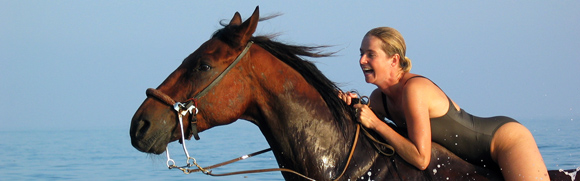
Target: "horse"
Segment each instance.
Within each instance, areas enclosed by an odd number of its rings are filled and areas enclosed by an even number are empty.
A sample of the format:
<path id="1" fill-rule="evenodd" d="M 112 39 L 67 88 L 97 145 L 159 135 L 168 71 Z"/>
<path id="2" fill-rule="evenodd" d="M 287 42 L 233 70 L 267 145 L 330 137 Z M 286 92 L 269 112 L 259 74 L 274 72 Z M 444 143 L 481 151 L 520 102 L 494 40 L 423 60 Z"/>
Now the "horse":
<path id="1" fill-rule="evenodd" d="M 253 36 L 259 21 L 259 6 L 247 20 L 243 21 L 237 11 L 229 23 L 214 33 L 212 37 L 191 54 L 155 89 L 148 89 L 146 98 L 132 118 L 130 129 L 131 144 L 139 151 L 154 154 L 166 153 L 166 147 L 170 142 L 178 141 L 183 144 L 192 137 L 199 139 L 198 133 L 216 126 L 226 125 L 240 119 L 246 120 L 256 125 L 260 130 L 270 146 L 285 179 L 290 180 L 453 180 L 503 180 L 500 170 L 492 166 L 486 167 L 466 162 L 438 144 L 433 142 L 431 161 L 427 169 L 420 170 L 409 164 L 397 155 L 385 156 L 372 140 L 365 136 L 358 136 L 361 128 L 355 120 L 356 111 L 337 97 L 340 88 L 330 80 L 312 63 L 304 58 L 328 57 L 333 54 L 319 51 L 323 46 L 304 46 L 290 45 L 275 41 L 269 36 Z M 552 178 L 568 178 L 560 172 L 550 172 Z"/>

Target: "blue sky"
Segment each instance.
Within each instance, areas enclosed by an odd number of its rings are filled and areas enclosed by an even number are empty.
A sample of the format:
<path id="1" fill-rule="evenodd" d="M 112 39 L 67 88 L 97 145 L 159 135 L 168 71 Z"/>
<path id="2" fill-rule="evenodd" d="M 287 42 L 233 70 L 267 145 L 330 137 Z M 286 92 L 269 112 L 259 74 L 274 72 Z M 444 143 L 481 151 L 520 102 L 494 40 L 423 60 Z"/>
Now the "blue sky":
<path id="1" fill-rule="evenodd" d="M 370 1 L 362 2 L 340 1 L 296 1 L 286 2 L 264 1 L 168 1 L 0 1 L 0 126 L 0 130 L 79 129 L 101 129 L 120 128 L 128 130 L 131 117 L 144 99 L 146 88 L 158 86 L 183 60 L 220 27 L 219 22 L 230 19 L 237 10 L 245 20 L 259 4 L 262 15 L 284 13 L 280 17 L 259 23 L 257 34 L 282 33 L 276 40 L 301 45 L 335 45 L 327 51 L 339 51 L 335 57 L 314 60 L 323 72 L 346 90 L 356 89 L 367 96 L 375 87 L 365 83 L 358 64 L 360 42 L 364 34 L 372 28 L 380 26 L 394 27 L 402 33 L 407 43 L 407 55 L 413 62 L 412 72 L 424 75 L 435 81 L 452 99 L 469 112 L 479 116 L 508 115 L 526 124 L 536 121 L 550 121 L 563 126 L 578 125 L 580 118 L 580 1 L 447 1 L 443 2 L 397 1 Z"/>

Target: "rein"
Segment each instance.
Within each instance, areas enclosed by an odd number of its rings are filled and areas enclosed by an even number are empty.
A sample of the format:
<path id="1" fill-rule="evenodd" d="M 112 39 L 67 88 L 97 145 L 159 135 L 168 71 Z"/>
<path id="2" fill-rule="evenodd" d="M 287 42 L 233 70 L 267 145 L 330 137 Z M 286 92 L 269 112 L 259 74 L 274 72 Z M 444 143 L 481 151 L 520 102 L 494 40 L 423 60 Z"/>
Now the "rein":
<path id="1" fill-rule="evenodd" d="M 269 148 L 243 156 L 224 162 L 209 166 L 204 168 L 197 164 L 196 159 L 190 156 L 185 144 L 185 133 L 183 123 L 183 116 L 190 115 L 190 124 L 189 128 L 191 133 L 196 140 L 200 140 L 197 130 L 197 121 L 196 116 L 199 112 L 197 104 L 197 99 L 207 94 L 209 90 L 219 83 L 224 76 L 242 59 L 249 50 L 253 42 L 250 41 L 236 59 L 206 87 L 196 95 L 189 99 L 187 99 L 185 103 L 176 101 L 169 96 L 156 89 L 148 88 L 146 92 L 147 97 L 153 97 L 164 103 L 173 107 L 177 114 L 181 133 L 181 142 L 186 158 L 186 166 L 177 166 L 174 160 L 170 156 L 169 150 L 166 146 L 166 154 L 167 160 L 166 164 L 169 169 L 177 168 L 187 174 L 195 172 L 201 172 L 207 175 L 214 176 L 225 176 L 241 174 L 279 171 L 292 173 L 309 180 L 315 180 L 302 174 L 290 169 L 282 168 L 278 168 L 262 169 L 233 172 L 221 174 L 214 174 L 210 169 L 216 168 L 255 156 L 273 150 Z M 360 124 L 357 124 L 356 131 L 352 146 L 346 163 L 340 175 L 335 180 L 339 180 L 345 173 L 348 168 L 356 147 L 361 129 L 362 129 L 366 136 L 370 136 L 367 131 L 361 128 Z M 188 169 L 195 165 L 198 169 Z M 193 163 L 189 163 L 191 159 Z"/>
<path id="2" fill-rule="evenodd" d="M 227 176 L 240 174 L 268 172 L 279 171 L 287 172 L 295 174 L 309 180 L 316 180 L 311 178 L 310 178 L 290 169 L 282 168 L 261 169 L 253 170 L 240 171 L 221 174 L 214 174 L 210 171 L 206 170 L 216 168 L 226 165 L 258 155 L 272 150 L 271 147 L 263 150 L 246 155 L 227 161 L 213 165 L 202 168 L 202 167 L 198 166 L 198 169 L 190 169 L 179 167 L 177 167 L 181 170 L 186 174 L 188 174 L 201 171 L 202 173 L 213 176 Z M 343 176 L 346 171 L 354 153 L 357 144 L 361 129 L 362 129 L 358 123 L 355 135 L 353 144 L 350 151 L 346 164 L 343 170 L 339 176 L 335 180 L 339 180 Z"/>

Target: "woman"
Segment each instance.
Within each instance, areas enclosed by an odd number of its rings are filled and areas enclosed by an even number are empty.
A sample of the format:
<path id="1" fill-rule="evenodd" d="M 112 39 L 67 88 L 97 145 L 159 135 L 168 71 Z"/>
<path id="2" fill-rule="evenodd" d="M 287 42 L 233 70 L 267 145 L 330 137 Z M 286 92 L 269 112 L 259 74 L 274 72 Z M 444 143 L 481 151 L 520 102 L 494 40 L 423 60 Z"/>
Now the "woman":
<path id="1" fill-rule="evenodd" d="M 397 30 L 387 27 L 380 27 L 371 30 L 364 36 L 360 49 L 361 57 L 359 62 L 367 83 L 373 84 L 377 86 L 370 96 L 370 106 L 359 104 L 354 105 L 359 111 L 358 121 L 364 126 L 377 132 L 390 144 L 403 159 L 421 170 L 425 170 L 431 159 L 431 145 L 432 141 L 439 143 L 460 157 L 474 164 L 480 165 L 499 166 L 503 175 L 506 180 L 550 180 L 545 165 L 532 135 L 525 127 L 513 119 L 501 116 L 489 118 L 479 118 L 466 113 L 435 84 L 427 78 L 409 72 L 411 68 L 411 60 L 405 56 L 406 46 L 403 37 Z M 386 117 L 391 120 L 399 127 L 406 128 L 408 137 L 404 137 L 391 128 L 382 119 Z M 347 104 L 351 104 L 351 98 L 357 98 L 355 94 L 346 92 L 339 95 Z"/>

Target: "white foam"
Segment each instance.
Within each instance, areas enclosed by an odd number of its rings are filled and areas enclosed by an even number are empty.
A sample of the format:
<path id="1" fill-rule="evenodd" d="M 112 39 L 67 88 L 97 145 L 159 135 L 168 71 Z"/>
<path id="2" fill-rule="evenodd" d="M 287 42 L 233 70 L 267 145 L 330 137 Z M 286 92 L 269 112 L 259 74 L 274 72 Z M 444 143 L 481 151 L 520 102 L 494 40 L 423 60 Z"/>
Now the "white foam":
<path id="1" fill-rule="evenodd" d="M 567 172 L 562 169 L 559 169 L 559 172 L 563 172 L 564 174 L 569 176 L 571 177 L 571 181 L 574 181 L 576 177 L 577 172 L 580 171 L 580 167 L 576 168 L 576 170 L 570 173 Z"/>

